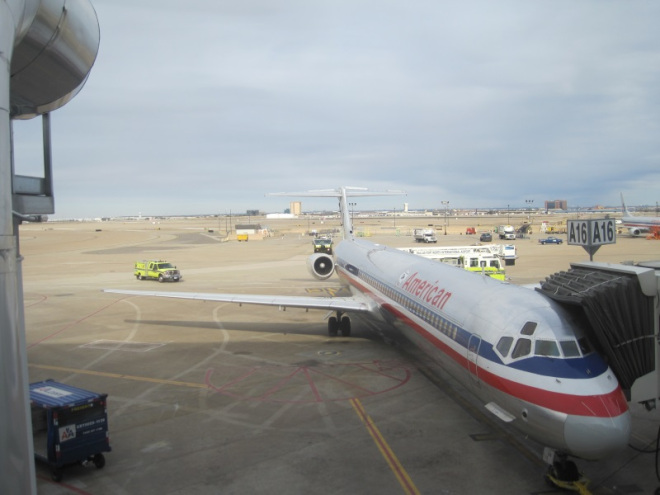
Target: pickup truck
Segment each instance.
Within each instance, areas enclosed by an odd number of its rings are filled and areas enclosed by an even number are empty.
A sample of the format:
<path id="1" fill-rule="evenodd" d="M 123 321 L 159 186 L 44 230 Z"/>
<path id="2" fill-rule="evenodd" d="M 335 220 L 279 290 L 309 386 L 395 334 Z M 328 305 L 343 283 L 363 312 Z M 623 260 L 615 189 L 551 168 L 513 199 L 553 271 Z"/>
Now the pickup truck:
<path id="1" fill-rule="evenodd" d="M 562 244 L 562 239 L 554 237 L 548 237 L 544 239 L 539 239 L 539 243 L 544 245 L 545 244 Z"/>
<path id="2" fill-rule="evenodd" d="M 155 260 L 151 261 L 141 261 L 135 262 L 134 269 L 134 274 L 138 280 L 151 279 L 155 279 L 161 282 L 169 281 L 173 282 L 177 282 L 181 280 L 182 276 L 179 270 L 175 266 L 168 262 L 160 260 Z"/>

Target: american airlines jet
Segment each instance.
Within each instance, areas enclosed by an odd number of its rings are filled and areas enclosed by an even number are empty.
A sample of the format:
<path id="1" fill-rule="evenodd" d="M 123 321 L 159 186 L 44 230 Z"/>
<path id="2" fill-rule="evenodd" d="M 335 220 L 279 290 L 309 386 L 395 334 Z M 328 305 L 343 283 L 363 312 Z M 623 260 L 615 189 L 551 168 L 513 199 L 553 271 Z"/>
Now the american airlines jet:
<path id="1" fill-rule="evenodd" d="M 379 326 L 404 337 L 454 377 L 477 397 L 492 414 L 547 447 L 544 457 L 550 466 L 546 477 L 557 484 L 579 481 L 580 474 L 569 456 L 591 460 L 601 459 L 625 448 L 630 437 L 631 417 L 625 397 L 613 372 L 589 343 L 581 326 L 564 308 L 537 291 L 505 283 L 353 236 L 347 197 L 389 194 L 347 187 L 336 190 L 285 195 L 339 197 L 345 239 L 335 249 L 335 259 L 324 253 L 313 254 L 308 261 L 309 270 L 318 278 L 325 279 L 335 273 L 351 292 L 351 297 L 308 297 L 118 290 L 105 291 L 124 294 L 329 310 L 328 331 L 330 335 L 351 335 L 351 317 L 358 314 L 371 319 Z"/>
<path id="2" fill-rule="evenodd" d="M 634 236 L 638 236 L 644 233 L 650 232 L 654 229 L 660 229 L 660 217 L 634 216 L 628 210 L 624 201 L 623 195 L 621 192 L 621 198 L 623 214 L 621 222 L 629 231 L 630 235 Z"/>

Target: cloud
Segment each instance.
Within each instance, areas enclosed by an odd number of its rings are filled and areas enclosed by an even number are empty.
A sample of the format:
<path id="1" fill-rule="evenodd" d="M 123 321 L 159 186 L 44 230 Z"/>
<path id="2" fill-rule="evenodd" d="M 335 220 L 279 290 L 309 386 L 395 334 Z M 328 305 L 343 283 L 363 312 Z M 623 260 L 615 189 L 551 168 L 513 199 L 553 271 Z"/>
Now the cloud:
<path id="1" fill-rule="evenodd" d="M 274 207 L 274 199 L 263 198 L 266 192 L 357 185 L 405 189 L 411 192 L 408 202 L 433 207 L 442 198 L 465 207 L 512 205 L 561 198 L 575 205 L 616 204 L 622 188 L 633 203 L 655 203 L 658 191 L 660 47 L 656 24 L 660 8 L 655 2 L 636 2 L 634 9 L 620 2 L 481 2 L 417 1 L 412 3 L 363 1 L 214 2 L 198 0 L 187 3 L 149 0 L 138 2 L 94 0 L 101 27 L 101 50 L 85 88 L 73 101 L 53 114 L 57 216 L 84 216 L 87 208 L 95 215 L 127 214 L 138 209 L 152 213 L 188 213 L 190 208 L 213 211 Z M 82 191 L 97 190 L 93 205 Z M 104 183 L 99 187 L 91 171 L 100 171 Z"/>

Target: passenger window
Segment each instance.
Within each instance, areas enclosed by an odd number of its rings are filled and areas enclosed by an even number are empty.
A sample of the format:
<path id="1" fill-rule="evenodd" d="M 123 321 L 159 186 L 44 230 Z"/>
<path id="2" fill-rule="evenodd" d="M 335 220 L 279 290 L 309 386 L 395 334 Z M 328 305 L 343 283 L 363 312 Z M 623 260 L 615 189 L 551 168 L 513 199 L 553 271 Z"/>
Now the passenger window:
<path id="1" fill-rule="evenodd" d="M 571 340 L 569 341 L 560 341 L 560 345 L 563 353 L 565 357 L 579 357 L 580 353 L 578 347 L 577 342 Z"/>
<path id="2" fill-rule="evenodd" d="M 529 335 L 529 336 L 533 335 L 535 330 L 537 326 L 537 322 L 526 322 L 520 332 L 523 335 Z"/>
<path id="3" fill-rule="evenodd" d="M 496 346 L 497 351 L 505 358 L 506 358 L 513 342 L 513 337 L 505 336 L 500 339 Z"/>
<path id="4" fill-rule="evenodd" d="M 512 355 L 513 359 L 519 358 L 530 354 L 531 350 L 531 339 L 520 338 L 516 343 Z"/>
<path id="5" fill-rule="evenodd" d="M 558 346 L 555 341 L 543 340 L 535 340 L 535 355 L 542 356 L 559 357 L 560 355 Z"/>

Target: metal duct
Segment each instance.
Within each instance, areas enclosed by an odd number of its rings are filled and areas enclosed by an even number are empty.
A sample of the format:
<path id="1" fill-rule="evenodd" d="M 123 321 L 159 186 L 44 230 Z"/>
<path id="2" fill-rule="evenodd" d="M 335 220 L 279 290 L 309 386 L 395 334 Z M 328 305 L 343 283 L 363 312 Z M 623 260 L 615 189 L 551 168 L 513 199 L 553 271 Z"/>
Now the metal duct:
<path id="1" fill-rule="evenodd" d="M 16 42 L 11 61 L 10 97 L 11 119 L 28 119 L 51 111 L 61 107 L 74 97 L 83 86 L 97 56 L 100 40 L 100 31 L 97 17 L 93 7 L 88 0 L 42 0 L 39 4 L 29 27 Z"/>

